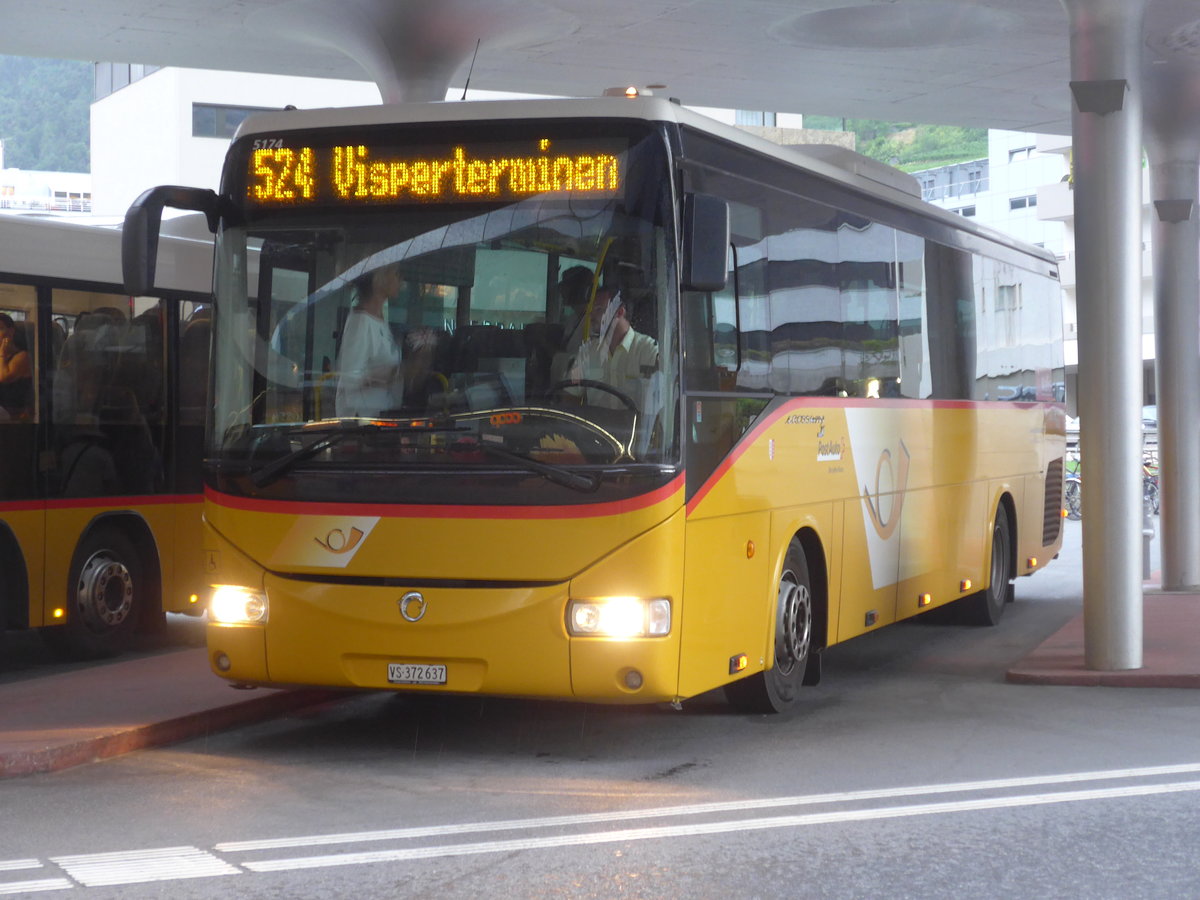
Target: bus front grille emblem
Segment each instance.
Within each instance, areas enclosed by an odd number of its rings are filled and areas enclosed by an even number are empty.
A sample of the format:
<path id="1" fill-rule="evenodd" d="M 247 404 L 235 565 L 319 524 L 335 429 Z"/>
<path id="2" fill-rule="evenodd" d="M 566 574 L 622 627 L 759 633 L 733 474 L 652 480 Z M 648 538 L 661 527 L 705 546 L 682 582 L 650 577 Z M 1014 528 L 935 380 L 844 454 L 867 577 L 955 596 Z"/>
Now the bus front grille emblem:
<path id="1" fill-rule="evenodd" d="M 398 601 L 400 613 L 405 620 L 415 623 L 423 617 L 427 608 L 427 602 L 420 592 L 413 591 L 405 594 Z"/>

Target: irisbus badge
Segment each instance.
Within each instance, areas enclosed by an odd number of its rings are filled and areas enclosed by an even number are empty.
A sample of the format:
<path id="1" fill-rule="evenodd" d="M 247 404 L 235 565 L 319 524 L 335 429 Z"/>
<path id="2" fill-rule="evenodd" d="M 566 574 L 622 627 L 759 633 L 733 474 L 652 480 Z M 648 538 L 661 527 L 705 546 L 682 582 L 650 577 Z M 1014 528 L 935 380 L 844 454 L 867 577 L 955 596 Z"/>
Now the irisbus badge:
<path id="1" fill-rule="evenodd" d="M 427 609 L 427 602 L 421 593 L 416 591 L 410 591 L 403 595 L 398 602 L 400 613 L 404 620 L 415 623 L 422 619 Z"/>

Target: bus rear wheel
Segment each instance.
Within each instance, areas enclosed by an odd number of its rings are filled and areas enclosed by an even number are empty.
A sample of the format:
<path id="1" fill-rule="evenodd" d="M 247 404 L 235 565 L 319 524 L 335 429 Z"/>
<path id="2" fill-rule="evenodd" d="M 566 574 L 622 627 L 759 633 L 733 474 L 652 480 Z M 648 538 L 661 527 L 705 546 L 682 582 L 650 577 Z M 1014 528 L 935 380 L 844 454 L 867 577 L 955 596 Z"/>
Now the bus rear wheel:
<path id="1" fill-rule="evenodd" d="M 97 658 L 117 654 L 130 646 L 141 616 L 146 590 L 143 581 L 144 568 L 138 551 L 122 532 L 111 528 L 100 528 L 88 535 L 76 549 L 68 587 L 66 624 L 45 629 L 44 635 L 55 650 L 73 658 Z"/>
<path id="2" fill-rule="evenodd" d="M 998 624 L 1003 614 L 1006 603 L 1011 601 L 1013 593 L 1012 535 L 1009 527 L 1008 514 L 1005 506 L 1001 505 L 997 508 L 992 531 L 989 584 L 987 588 L 960 601 L 961 619 L 964 624 L 984 626 L 993 626 Z"/>
<path id="3" fill-rule="evenodd" d="M 812 651 L 814 613 L 812 587 L 805 553 L 799 542 L 793 539 L 786 554 L 777 592 L 774 648 L 772 664 L 764 671 L 726 686 L 727 697 L 736 708 L 750 713 L 778 713 L 787 710 L 797 701 Z"/>

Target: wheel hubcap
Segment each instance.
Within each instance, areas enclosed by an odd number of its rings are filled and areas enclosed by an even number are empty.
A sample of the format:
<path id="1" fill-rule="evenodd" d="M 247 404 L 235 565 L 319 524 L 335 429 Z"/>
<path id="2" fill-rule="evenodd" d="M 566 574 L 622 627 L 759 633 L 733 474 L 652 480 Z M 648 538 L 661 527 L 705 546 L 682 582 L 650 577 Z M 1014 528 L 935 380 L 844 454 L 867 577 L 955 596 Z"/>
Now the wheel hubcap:
<path id="1" fill-rule="evenodd" d="M 111 629 L 123 623 L 129 616 L 133 607 L 133 580 L 129 571 L 123 563 L 106 551 L 99 551 L 91 556 L 82 567 L 76 589 L 77 606 L 87 624 L 93 629 L 100 631 Z"/>
<path id="2" fill-rule="evenodd" d="M 776 664 L 782 674 L 787 675 L 807 656 L 811 636 L 812 620 L 811 594 L 807 585 L 797 584 L 789 571 L 781 581 L 778 602 L 780 617 L 777 630 L 776 648 Z"/>

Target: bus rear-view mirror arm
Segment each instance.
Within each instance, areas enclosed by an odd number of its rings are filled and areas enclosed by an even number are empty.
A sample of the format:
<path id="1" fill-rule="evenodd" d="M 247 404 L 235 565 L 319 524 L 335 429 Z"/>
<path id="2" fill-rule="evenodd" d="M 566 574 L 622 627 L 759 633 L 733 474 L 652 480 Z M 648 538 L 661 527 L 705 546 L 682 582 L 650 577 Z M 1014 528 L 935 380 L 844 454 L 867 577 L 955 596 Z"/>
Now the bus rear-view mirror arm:
<path id="1" fill-rule="evenodd" d="M 166 207 L 204 212 L 209 230 L 215 234 L 221 210 L 220 198 L 213 190 L 169 185 L 151 188 L 137 198 L 126 213 L 122 235 L 122 262 L 125 291 L 132 296 L 143 296 L 150 292 L 154 284 L 162 211 Z"/>
<path id="2" fill-rule="evenodd" d="M 682 209 L 683 265 L 683 290 L 710 292 L 723 290 L 726 286 L 728 254 L 730 238 L 729 207 L 725 200 L 711 195 L 692 193 L 684 196 Z"/>

